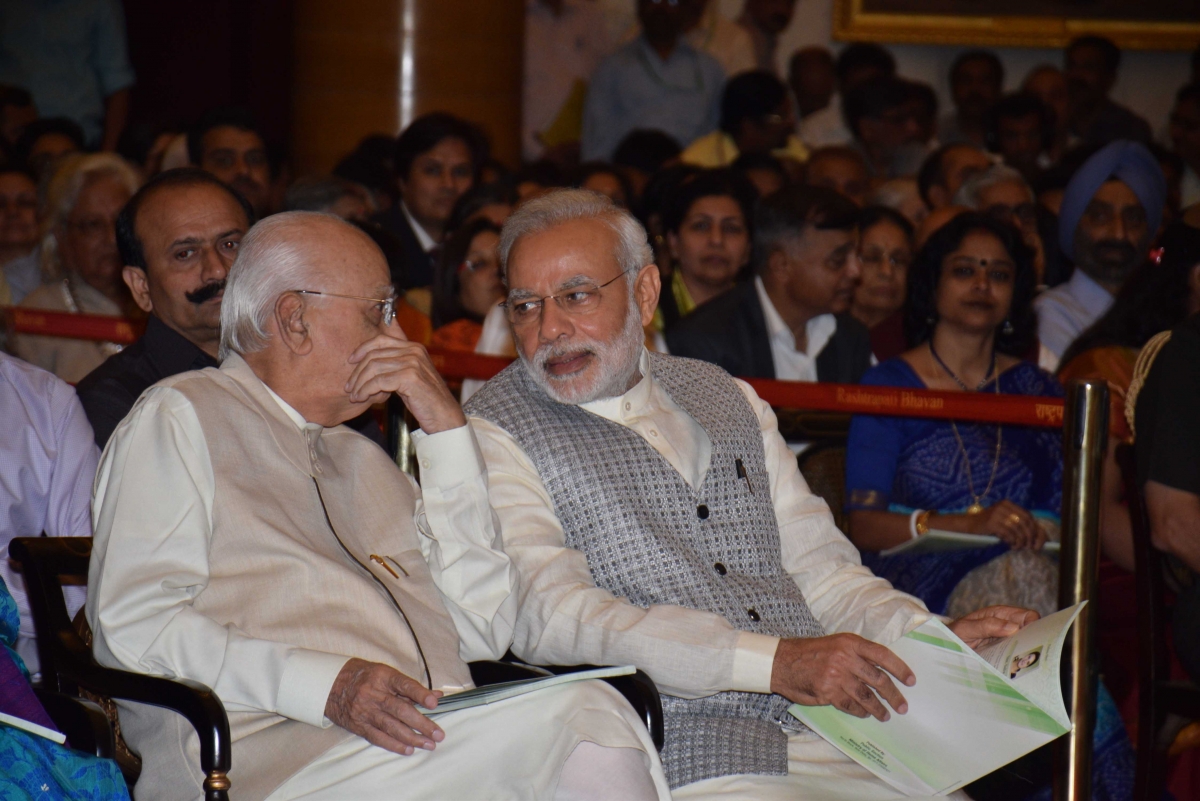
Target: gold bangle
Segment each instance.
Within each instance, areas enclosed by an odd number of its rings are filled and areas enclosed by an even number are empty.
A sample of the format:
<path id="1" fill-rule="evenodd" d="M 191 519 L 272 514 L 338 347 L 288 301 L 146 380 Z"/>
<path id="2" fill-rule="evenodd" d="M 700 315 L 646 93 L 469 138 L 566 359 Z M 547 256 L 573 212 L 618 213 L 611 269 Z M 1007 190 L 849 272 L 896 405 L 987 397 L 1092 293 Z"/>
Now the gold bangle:
<path id="1" fill-rule="evenodd" d="M 929 520 L 936 510 L 925 510 L 916 517 L 915 528 L 918 536 L 922 536 L 928 533 L 930 529 Z"/>

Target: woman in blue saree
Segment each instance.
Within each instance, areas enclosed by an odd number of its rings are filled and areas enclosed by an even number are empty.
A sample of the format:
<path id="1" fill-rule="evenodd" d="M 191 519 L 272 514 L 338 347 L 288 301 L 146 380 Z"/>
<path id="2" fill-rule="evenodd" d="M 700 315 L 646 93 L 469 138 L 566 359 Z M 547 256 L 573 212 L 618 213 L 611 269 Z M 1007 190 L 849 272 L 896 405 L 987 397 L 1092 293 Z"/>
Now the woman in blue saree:
<path id="1" fill-rule="evenodd" d="M 933 612 L 955 616 L 989 604 L 1007 604 L 1032 608 L 1044 615 L 1057 610 L 1057 564 L 1041 550 L 1061 508 L 1062 467 L 1061 432 L 1054 429 L 860 415 L 852 421 L 847 450 L 847 503 L 850 537 L 863 554 L 863 562 L 900 589 L 921 598 Z M 1061 397 L 1062 389 L 1053 377 L 1018 356 L 1030 351 L 1036 326 L 1032 302 L 1036 282 L 1031 254 L 1014 228 L 983 215 L 969 213 L 958 216 L 932 235 L 910 268 L 904 327 L 911 349 L 865 373 L 862 384 L 908 388 Z M 1095 741 L 1094 798 L 1114 801 L 1131 797 L 1133 772 L 1132 748 L 1110 696 L 1101 688 Z M 1044 752 L 1025 764 L 1035 784 L 1005 780 L 1021 771 L 1016 764 L 968 789 L 973 798 L 1050 798 Z M 939 553 L 881 555 L 934 529 L 997 537 L 999 544 Z"/>

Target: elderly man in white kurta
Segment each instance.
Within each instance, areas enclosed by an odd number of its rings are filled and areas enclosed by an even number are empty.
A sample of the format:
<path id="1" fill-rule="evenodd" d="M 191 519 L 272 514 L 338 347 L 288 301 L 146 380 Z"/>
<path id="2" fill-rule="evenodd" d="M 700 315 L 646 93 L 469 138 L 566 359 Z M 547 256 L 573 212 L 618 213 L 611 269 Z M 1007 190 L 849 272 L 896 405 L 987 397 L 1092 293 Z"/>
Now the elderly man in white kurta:
<path id="1" fill-rule="evenodd" d="M 492 505 L 502 522 L 505 547 L 522 574 L 522 596 L 513 649 L 524 660 L 552 663 L 633 663 L 649 673 L 663 691 L 667 733 L 663 760 L 675 800 L 711 797 L 881 799 L 898 794 L 787 715 L 789 704 L 834 705 L 852 714 L 885 719 L 908 708 L 896 683 L 913 683 L 910 669 L 885 646 L 928 618 L 926 607 L 862 568 L 856 550 L 836 528 L 825 503 L 808 490 L 767 406 L 749 386 L 707 363 L 645 352 L 642 331 L 656 309 L 660 279 L 643 230 L 633 218 L 592 192 L 560 191 L 524 205 L 505 225 L 500 246 L 508 289 L 506 310 L 521 359 L 489 382 L 465 407 L 485 458 Z M 951 624 L 972 645 L 1014 632 L 1037 613 L 995 606 Z"/>
<path id="2" fill-rule="evenodd" d="M 420 346 L 406 341 L 393 316 L 394 295 L 383 254 L 361 231 L 331 216 L 298 212 L 270 217 L 250 230 L 231 269 L 222 309 L 222 366 L 175 376 L 150 388 L 115 432 L 105 452 L 94 489 L 95 537 L 87 612 L 99 662 L 135 671 L 198 681 L 213 687 L 231 716 L 233 797 L 244 799 L 526 798 L 547 799 L 668 798 L 666 782 L 648 733 L 625 701 L 604 683 L 584 682 L 430 720 L 417 710 L 471 684 L 467 661 L 499 657 L 512 641 L 517 580 L 488 503 L 482 461 L 465 418 Z M 125 736 L 145 761 L 137 792 L 146 799 L 192 799 L 199 795 L 198 742 L 180 715 L 130 703 L 120 709 Z M 401 396 L 424 429 L 416 438 L 424 485 L 420 489 L 371 442 L 339 424 L 394 393 Z"/>

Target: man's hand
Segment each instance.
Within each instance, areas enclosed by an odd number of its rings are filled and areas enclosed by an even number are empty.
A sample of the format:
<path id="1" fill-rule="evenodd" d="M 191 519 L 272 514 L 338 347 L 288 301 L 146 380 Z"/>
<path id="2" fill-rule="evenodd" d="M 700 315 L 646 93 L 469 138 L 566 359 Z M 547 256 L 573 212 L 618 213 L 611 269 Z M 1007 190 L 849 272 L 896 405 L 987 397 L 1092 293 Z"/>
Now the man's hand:
<path id="1" fill-rule="evenodd" d="M 362 737 L 374 745 L 399 754 L 412 755 L 416 747 L 432 751 L 445 737 L 443 730 L 415 709 L 414 704 L 419 704 L 429 710 L 435 707 L 442 693 L 429 690 L 411 678 L 386 665 L 353 658 L 344 665 L 333 685 L 325 709 L 325 715 L 337 725 Z"/>
<path id="2" fill-rule="evenodd" d="M 853 634 L 837 634 L 818 638 L 781 639 L 775 657 L 770 689 L 796 703 L 813 706 L 832 705 L 861 719 L 871 715 L 882 721 L 887 721 L 891 715 L 881 702 L 876 692 L 899 714 L 907 712 L 907 702 L 894 685 L 888 672 L 908 686 L 915 684 L 915 677 L 907 665 L 887 648 Z"/>
<path id="3" fill-rule="evenodd" d="M 393 326 L 395 331 L 377 336 L 358 347 L 350 357 L 348 362 L 357 365 L 345 387 L 353 403 L 377 403 L 385 400 L 388 394 L 395 393 L 401 397 L 416 419 L 422 430 L 429 434 L 461 427 L 467 423 L 461 408 L 432 364 L 428 354 L 423 347 L 404 338 L 398 326 Z"/>
<path id="4" fill-rule="evenodd" d="M 989 606 L 973 612 L 950 623 L 948 627 L 952 631 L 969 646 L 975 650 L 990 645 L 998 639 L 1009 636 L 1038 619 L 1039 615 L 1036 611 L 1012 606 Z"/>

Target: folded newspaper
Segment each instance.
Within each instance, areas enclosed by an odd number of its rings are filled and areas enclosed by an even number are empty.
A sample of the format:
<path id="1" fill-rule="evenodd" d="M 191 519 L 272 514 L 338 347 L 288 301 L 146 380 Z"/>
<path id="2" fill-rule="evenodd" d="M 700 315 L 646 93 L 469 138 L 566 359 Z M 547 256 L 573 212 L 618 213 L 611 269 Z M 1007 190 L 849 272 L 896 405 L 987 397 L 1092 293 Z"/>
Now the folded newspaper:
<path id="1" fill-rule="evenodd" d="M 860 719 L 830 706 L 792 706 L 788 711 L 860 765 L 908 796 L 946 795 L 1065 734 L 1071 725 L 1062 697 L 1060 658 L 1067 633 L 1083 607 L 1082 603 L 1035 622 L 976 653 L 937 619 L 931 619 L 888 647 L 911 668 L 917 680 L 913 688 L 897 684 L 909 704 L 908 712 L 881 722 L 872 717 Z"/>
<path id="2" fill-rule="evenodd" d="M 544 677 L 539 677 L 495 684 L 475 688 L 443 697 L 432 711 L 418 705 L 417 709 L 428 717 L 433 718 L 455 711 L 494 703 L 536 691 L 563 684 L 592 679 L 601 679 L 634 674 L 637 669 L 633 666 L 622 666 L 618 667 L 607 667 Z"/>

